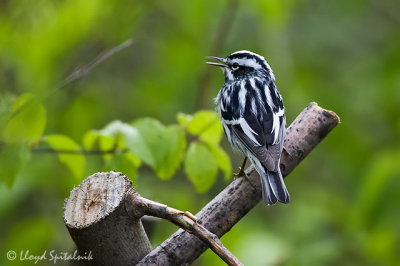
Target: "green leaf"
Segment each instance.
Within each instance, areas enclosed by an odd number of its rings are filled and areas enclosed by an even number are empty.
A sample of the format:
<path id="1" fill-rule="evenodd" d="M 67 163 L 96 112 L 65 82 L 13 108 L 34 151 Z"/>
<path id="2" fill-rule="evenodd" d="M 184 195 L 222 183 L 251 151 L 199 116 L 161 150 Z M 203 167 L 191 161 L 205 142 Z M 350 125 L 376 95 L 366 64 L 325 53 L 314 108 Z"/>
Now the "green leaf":
<path id="1" fill-rule="evenodd" d="M 143 139 L 141 134 L 139 134 L 138 130 L 134 128 L 134 131 L 124 135 L 125 145 L 128 149 L 131 152 L 137 156 L 144 162 L 148 165 L 152 167 L 156 166 L 155 165 L 154 159 L 152 154 L 145 142 L 145 140 Z"/>
<path id="2" fill-rule="evenodd" d="M 92 134 L 96 134 L 99 136 L 106 136 L 110 137 L 115 140 L 117 144 L 117 148 L 125 148 L 125 137 L 131 135 L 137 135 L 137 130 L 129 124 L 117 120 L 108 124 L 104 129 L 97 131 L 96 131 Z M 112 145 L 115 145 L 115 141 L 114 144 Z"/>
<path id="3" fill-rule="evenodd" d="M 165 127 L 158 121 L 154 119 L 148 118 L 145 118 L 134 121 L 132 124 L 137 131 L 137 133 L 125 136 L 126 144 L 127 148 L 133 153 L 154 169 L 156 169 L 160 163 L 164 158 L 168 150 L 168 146 L 165 139 Z"/>
<path id="4" fill-rule="evenodd" d="M 25 143 L 11 143 L 9 144 L 0 145 L 0 178 L 5 185 L 10 188 L 13 184 L 15 178 L 18 174 L 23 168 L 30 157 L 30 153 L 29 146 Z"/>
<path id="5" fill-rule="evenodd" d="M 217 114 L 213 111 L 208 111 L 204 110 L 196 113 L 191 120 L 188 125 L 187 129 L 189 133 L 199 136 L 200 139 L 206 143 L 213 144 L 217 143 L 220 141 L 222 134 L 222 127 L 220 123 L 220 120 Z"/>
<path id="6" fill-rule="evenodd" d="M 70 138 L 66 136 L 62 135 L 47 135 L 45 140 L 53 149 L 61 151 L 58 155 L 59 160 L 67 166 L 74 175 L 76 179 L 80 181 L 83 176 L 85 167 L 85 158 L 83 154 L 63 153 L 62 150 L 74 151 L 78 151 L 82 150 L 80 146 L 74 141 Z"/>
<path id="7" fill-rule="evenodd" d="M 115 145 L 115 139 L 113 137 L 107 136 L 99 136 L 99 146 L 101 151 L 109 151 L 113 149 Z"/>
<path id="8" fill-rule="evenodd" d="M 108 136 L 110 136 L 116 138 L 120 136 L 122 135 L 120 134 L 127 134 L 134 129 L 133 128 L 131 125 L 130 125 L 121 121 L 117 120 L 110 123 L 103 129 L 98 132 L 99 135 Z"/>
<path id="9" fill-rule="evenodd" d="M 0 92 L 0 132 L 3 132 L 3 130 L 10 118 L 13 112 L 13 104 L 15 101 L 15 96 L 10 93 L 4 92 Z"/>
<path id="10" fill-rule="evenodd" d="M 177 119 L 178 123 L 184 127 L 187 127 L 189 123 L 192 119 L 193 117 L 190 115 L 182 113 L 178 113 L 177 115 Z"/>
<path id="11" fill-rule="evenodd" d="M 98 131 L 96 130 L 90 130 L 84 134 L 82 142 L 85 149 L 89 150 L 93 149 L 98 141 L 99 136 L 100 136 Z"/>
<path id="12" fill-rule="evenodd" d="M 113 150 L 114 147 L 116 142 L 114 138 L 109 136 L 99 136 L 98 140 L 99 144 L 100 150 L 103 151 L 107 152 Z M 105 153 L 103 156 L 104 158 L 108 158 L 113 155 L 109 153 Z"/>
<path id="13" fill-rule="evenodd" d="M 13 113 L 4 130 L 3 135 L 4 141 L 6 142 L 27 141 L 32 143 L 38 140 L 42 135 L 45 128 L 46 120 L 46 113 L 45 109 L 40 102 L 35 99 L 31 94 L 23 94 L 14 102 Z"/>
<path id="14" fill-rule="evenodd" d="M 135 182 L 135 181 L 137 177 L 137 170 L 141 163 L 140 159 L 135 156 L 132 153 L 128 152 L 124 152 L 126 153 L 121 153 L 113 154 L 106 162 L 105 171 L 112 171 L 110 170 L 121 172 L 123 173 L 133 181 Z"/>
<path id="15" fill-rule="evenodd" d="M 204 144 L 197 142 L 192 142 L 189 147 L 186 155 L 185 162 L 185 171 L 191 181 L 194 185 L 197 192 L 202 193 L 208 190 L 215 182 L 218 170 L 218 166 L 216 161 L 211 153 Z"/>
<path id="16" fill-rule="evenodd" d="M 167 145 L 167 151 L 164 157 L 156 167 L 156 172 L 159 177 L 164 180 L 167 180 L 171 178 L 179 167 L 183 158 L 186 146 L 186 142 L 184 130 L 181 126 L 175 125 L 177 126 L 170 126 L 166 128 L 164 134 L 165 142 Z"/>
<path id="17" fill-rule="evenodd" d="M 125 148 L 125 142 L 123 141 L 124 135 L 131 134 L 129 133 L 136 130 L 133 127 L 127 124 L 120 121 L 114 121 L 101 130 L 91 130 L 86 133 L 83 138 L 83 144 L 86 150 L 93 149 L 97 143 L 98 148 L 102 151 L 109 151 L 115 148 Z M 109 156 L 109 154 L 105 154 L 105 157 Z"/>
<path id="18" fill-rule="evenodd" d="M 104 129 L 90 133 L 87 137 L 89 139 L 83 142 L 89 143 L 93 142 L 93 135 L 97 134 L 97 138 L 100 138 L 100 136 L 107 136 L 115 140 L 113 144 L 114 146 L 117 141 L 117 147 L 122 149 L 126 147 L 134 154 L 148 164 L 152 166 L 153 164 L 153 159 L 151 153 L 146 145 L 145 141 L 142 137 L 137 128 L 133 126 L 123 122 L 117 120 L 110 123 Z M 107 141 L 105 139 L 99 142 L 103 142 L 102 146 L 105 147 L 111 144 L 111 140 Z"/>
<path id="19" fill-rule="evenodd" d="M 230 159 L 226 152 L 218 145 L 208 145 L 208 147 L 217 163 L 219 168 L 223 171 L 225 179 L 225 180 L 229 180 L 232 176 L 232 168 Z"/>

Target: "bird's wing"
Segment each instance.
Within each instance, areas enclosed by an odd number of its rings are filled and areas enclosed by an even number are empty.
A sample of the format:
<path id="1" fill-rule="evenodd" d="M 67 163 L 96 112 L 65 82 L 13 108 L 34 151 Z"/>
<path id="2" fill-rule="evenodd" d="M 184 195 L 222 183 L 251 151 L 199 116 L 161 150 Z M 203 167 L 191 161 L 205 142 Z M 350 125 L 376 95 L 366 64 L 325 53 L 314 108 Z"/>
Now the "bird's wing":
<path id="1" fill-rule="evenodd" d="M 266 136 L 267 142 L 266 140 L 267 149 L 270 155 L 273 159 L 276 164 L 274 168 L 277 169 L 282 150 L 286 133 L 286 120 L 283 110 L 282 112 L 278 112 L 268 115 L 272 118 L 267 120 L 264 119 L 263 123 L 264 127 L 263 127 L 267 137 Z"/>
<path id="2" fill-rule="evenodd" d="M 270 124 L 269 127 L 261 126 L 260 122 L 254 114 L 247 114 L 246 116 L 239 119 L 239 123 L 232 125 L 231 130 L 233 135 L 238 138 L 249 151 L 253 155 L 270 171 L 277 171 L 280 157 L 281 153 L 281 142 L 283 141 L 278 141 L 278 143 L 273 144 L 273 139 L 272 132 L 267 132 L 263 129 L 271 129 L 272 127 Z M 272 114 L 266 114 L 265 117 L 270 116 L 270 121 L 261 121 L 261 123 L 272 123 Z"/>
<path id="3" fill-rule="evenodd" d="M 255 145 L 253 141 L 245 134 L 240 126 L 241 125 L 233 125 L 231 129 L 232 133 L 236 138 L 240 140 L 240 141 L 249 152 L 254 156 L 268 169 L 274 169 L 275 163 L 269 155 L 268 151 L 265 145 L 261 146 L 259 146 Z"/>

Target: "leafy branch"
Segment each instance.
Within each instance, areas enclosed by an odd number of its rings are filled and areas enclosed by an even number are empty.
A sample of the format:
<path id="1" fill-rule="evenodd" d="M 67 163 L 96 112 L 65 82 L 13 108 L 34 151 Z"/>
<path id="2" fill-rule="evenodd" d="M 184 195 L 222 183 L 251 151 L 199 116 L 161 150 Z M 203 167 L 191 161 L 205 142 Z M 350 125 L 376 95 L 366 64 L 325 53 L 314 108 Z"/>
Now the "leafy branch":
<path id="1" fill-rule="evenodd" d="M 115 172 L 97 173 L 86 178 L 78 187 L 73 189 L 65 203 L 64 210 L 64 221 L 79 250 L 83 252 L 90 250 L 94 253 L 95 263 L 122 265 L 132 264 L 149 265 L 177 265 L 190 264 L 197 258 L 209 247 L 229 265 L 242 265 L 229 250 L 224 247 L 219 238 L 226 233 L 260 201 L 262 192 L 260 178 L 252 166 L 245 170 L 249 178 L 237 178 L 201 210 L 195 217 L 189 213 L 178 210 L 142 197 L 132 186 L 132 184 L 124 174 Z M 341 120 L 334 112 L 323 109 L 315 103 L 310 103 L 289 127 L 284 144 L 286 148 L 281 157 L 281 167 L 283 176 L 287 176 L 326 136 Z M 167 219 L 185 230 L 178 230 L 166 240 L 153 250 L 140 220 L 143 215 L 148 215 Z M 103 240 L 101 245 L 94 245 L 99 239 Z"/>
<path id="2" fill-rule="evenodd" d="M 30 150 L 34 153 L 45 153 L 64 154 L 73 154 L 92 155 L 101 155 L 119 153 L 123 153 L 128 151 L 127 149 L 123 149 L 119 150 L 119 149 L 99 150 L 87 150 L 83 149 L 79 150 L 58 149 L 48 148 L 39 147 L 35 147 Z"/>
<path id="3" fill-rule="evenodd" d="M 177 123 L 170 125 L 163 125 L 160 121 L 150 118 L 141 118 L 128 123 L 113 121 L 100 130 L 89 130 L 83 135 L 81 143 L 67 136 L 59 134 L 42 135 L 46 117 L 41 105 L 32 95 L 22 95 L 16 102 L 21 102 L 15 109 L 11 118 L 3 131 L 0 148 L 0 157 L 5 157 L 11 154 L 14 158 L 13 163 L 4 163 L 0 161 L 2 180 L 10 187 L 16 175 L 21 171 L 32 155 L 45 153 L 57 155 L 58 160 L 71 171 L 77 180 L 81 180 L 85 174 L 87 156 L 99 156 L 103 158 L 104 170 L 117 170 L 129 173 L 131 177 L 136 177 L 138 168 L 143 164 L 151 167 L 160 179 L 169 180 L 183 164 L 184 170 L 198 192 L 205 192 L 215 183 L 219 168 L 227 179 L 231 176 L 231 166 L 229 158 L 219 144 L 222 134 L 222 129 L 217 114 L 212 111 L 200 111 L 192 115 L 178 113 L 177 118 Z M 26 120 L 33 130 L 21 130 L 26 124 Z"/>
<path id="4" fill-rule="evenodd" d="M 42 153 L 65 154 L 72 154 L 95 155 L 100 155 L 120 153 L 124 153 L 130 151 L 126 148 L 121 149 L 116 144 L 113 148 L 105 150 L 97 149 L 98 150 L 88 149 L 82 149 L 78 150 L 70 149 L 57 149 L 45 147 L 33 147 L 30 152 L 37 153 Z M 199 137 L 201 135 L 209 129 L 219 120 L 217 116 L 211 121 L 205 125 L 198 131 L 197 135 L 190 134 L 186 127 L 184 128 L 187 135 L 186 140 L 188 143 L 192 142 L 196 142 L 200 140 Z M 6 144 L 0 141 L 0 150 L 2 145 Z M 184 115 L 183 113 L 179 115 Z"/>

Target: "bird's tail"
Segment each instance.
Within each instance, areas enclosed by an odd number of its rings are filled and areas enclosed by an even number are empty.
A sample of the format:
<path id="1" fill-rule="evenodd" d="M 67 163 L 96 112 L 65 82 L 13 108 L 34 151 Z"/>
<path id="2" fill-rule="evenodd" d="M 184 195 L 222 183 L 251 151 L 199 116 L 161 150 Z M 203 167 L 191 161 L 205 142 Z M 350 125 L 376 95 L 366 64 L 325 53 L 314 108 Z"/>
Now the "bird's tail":
<path id="1" fill-rule="evenodd" d="M 277 172 L 268 171 L 264 166 L 262 169 L 257 169 L 259 174 L 260 174 L 262 186 L 262 194 L 264 202 L 268 205 L 273 205 L 278 201 L 284 203 L 289 203 L 290 199 L 290 196 L 285 185 L 281 172 L 279 168 Z"/>

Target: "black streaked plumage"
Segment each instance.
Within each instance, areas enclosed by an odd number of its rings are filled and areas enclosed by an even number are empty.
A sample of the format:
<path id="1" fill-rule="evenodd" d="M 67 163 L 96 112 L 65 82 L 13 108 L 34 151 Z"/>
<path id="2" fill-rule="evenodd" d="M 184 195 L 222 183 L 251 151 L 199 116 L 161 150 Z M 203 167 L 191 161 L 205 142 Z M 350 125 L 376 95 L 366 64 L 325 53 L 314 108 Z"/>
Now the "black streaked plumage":
<path id="1" fill-rule="evenodd" d="M 247 51 L 237 51 L 226 58 L 208 57 L 218 62 L 206 62 L 209 64 L 221 67 L 225 76 L 225 82 L 216 99 L 217 109 L 226 135 L 231 145 L 240 151 L 250 160 L 261 177 L 264 203 L 271 205 L 278 201 L 288 203 L 290 198 L 282 177 L 279 165 L 286 129 L 286 122 L 282 98 L 275 85 L 275 76 L 263 56 Z"/>

